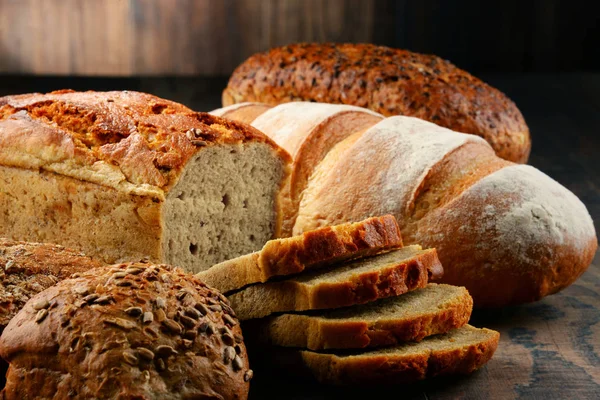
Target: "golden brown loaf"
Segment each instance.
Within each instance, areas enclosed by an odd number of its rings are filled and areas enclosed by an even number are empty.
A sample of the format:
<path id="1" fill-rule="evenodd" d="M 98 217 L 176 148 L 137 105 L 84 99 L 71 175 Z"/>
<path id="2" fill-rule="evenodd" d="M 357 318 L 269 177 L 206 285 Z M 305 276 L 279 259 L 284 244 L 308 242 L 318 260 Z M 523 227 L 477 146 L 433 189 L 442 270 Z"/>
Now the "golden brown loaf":
<path id="1" fill-rule="evenodd" d="M 306 101 L 354 105 L 367 108 L 387 116 L 400 115 L 412 116 L 427 120 L 456 131 L 478 135 L 488 141 L 500 157 L 511 161 L 523 163 L 527 161 L 531 145 L 529 130 L 522 115 L 514 103 L 501 92 L 439 57 L 368 44 L 330 44 L 304 43 L 285 46 L 251 56 L 234 71 L 223 94 L 223 106 L 244 102 L 260 102 L 272 105 L 295 101 Z"/>
<path id="2" fill-rule="evenodd" d="M 224 293 L 239 289 L 250 284 L 266 281 L 273 277 L 299 273 L 305 270 L 317 268 L 341 262 L 345 260 L 360 258 L 402 247 L 401 234 L 394 216 L 387 216 L 370 218 L 361 222 L 321 228 L 289 238 L 268 241 L 260 251 L 223 262 L 197 274 L 202 281 Z"/>
<path id="3" fill-rule="evenodd" d="M 92 398 L 115 399 L 246 399 L 252 375 L 238 322 L 226 299 L 216 291 L 179 269 L 163 265 L 132 263 L 91 270 L 76 278 L 65 280 L 33 297 L 7 327 L 0 340 L 0 355 L 10 362 L 4 399 L 87 399 Z"/>
<path id="4" fill-rule="evenodd" d="M 287 280 L 254 285 L 228 296 L 232 306 L 241 320 L 264 317 L 273 313 L 336 308 L 366 303 L 379 299 L 398 295 L 427 285 L 429 279 L 438 279 L 444 273 L 434 249 L 422 250 L 420 246 L 414 245 L 376 256 L 320 270 L 308 272 Z"/>
<path id="5" fill-rule="evenodd" d="M 357 349 L 369 347 L 386 347 L 413 341 L 420 341 L 429 336 L 444 333 L 467 324 L 471 315 L 473 302 L 466 288 L 440 284 L 431 283 L 424 287 L 398 296 L 387 298 L 366 304 L 348 307 L 340 309 L 299 314 L 287 314 L 255 320 L 247 321 L 244 326 L 244 331 L 251 341 L 270 344 L 278 346 L 302 348 L 317 351 L 327 349 Z"/>
<path id="6" fill-rule="evenodd" d="M 249 126 L 202 113 L 195 113 L 181 105 L 146 94 L 133 92 L 83 92 L 60 91 L 47 94 L 32 94 L 0 98 L 0 190 L 0 234 L 17 240 L 44 241 L 67 245 L 108 262 L 147 260 L 172 263 L 197 272 L 221 261 L 257 250 L 268 240 L 281 234 L 283 198 L 280 193 L 289 180 L 289 155 L 266 136 Z"/>
<path id="7" fill-rule="evenodd" d="M 418 343 L 406 343 L 391 347 L 367 351 L 353 352 L 341 354 L 331 353 L 322 353 L 284 348 L 278 348 L 265 354 L 276 365 L 286 367 L 293 371 L 311 375 L 321 382 L 336 385 L 365 385 L 410 383 L 432 377 L 450 375 L 468 374 L 480 368 L 490 360 L 498 346 L 499 333 L 485 328 L 479 329 L 467 325 L 441 335 L 431 336 Z"/>

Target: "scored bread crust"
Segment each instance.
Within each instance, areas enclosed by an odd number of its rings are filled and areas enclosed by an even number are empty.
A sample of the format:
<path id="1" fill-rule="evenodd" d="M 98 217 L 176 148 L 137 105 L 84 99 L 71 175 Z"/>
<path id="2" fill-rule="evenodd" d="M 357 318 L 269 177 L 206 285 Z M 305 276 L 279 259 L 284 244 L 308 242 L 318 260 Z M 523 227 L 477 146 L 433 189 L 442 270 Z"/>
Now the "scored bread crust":
<path id="1" fill-rule="evenodd" d="M 467 324 L 471 315 L 473 301 L 466 288 L 440 284 L 429 283 L 425 288 L 415 290 L 393 298 L 388 298 L 372 303 L 337 310 L 306 314 L 285 314 L 264 319 L 247 321 L 243 328 L 252 341 L 279 346 L 303 348 L 316 351 L 327 349 L 353 349 L 391 346 L 406 342 L 419 341 L 428 336 L 444 333 Z M 405 314 L 397 317 L 390 308 L 397 304 L 405 309 Z M 421 305 L 427 301 L 427 296 L 431 296 L 437 303 L 423 310 Z M 444 291 L 444 297 L 438 298 L 435 291 Z"/>
<path id="2" fill-rule="evenodd" d="M 367 108 L 387 116 L 400 115 L 414 116 L 460 132 L 475 134 L 487 140 L 500 157 L 511 161 L 523 163 L 527 161 L 531 146 L 529 130 L 521 113 L 513 102 L 501 92 L 447 61 L 435 56 L 368 44 L 301 43 L 284 46 L 251 56 L 234 71 L 222 96 L 223 106 L 243 102 L 261 102 L 273 105 L 294 101 L 311 101 L 330 103 L 350 104 Z"/>
<path id="3" fill-rule="evenodd" d="M 497 348 L 500 336 L 498 332 L 484 328 L 479 329 L 466 325 L 445 334 L 429 337 L 418 343 L 408 343 L 395 347 L 342 356 L 329 353 L 319 353 L 306 350 L 296 350 L 283 348 L 273 349 L 270 359 L 277 364 L 282 364 L 300 373 L 311 375 L 323 383 L 337 385 L 361 385 L 410 383 L 432 377 L 452 375 L 469 374 L 485 365 L 492 357 Z"/>
<path id="4" fill-rule="evenodd" d="M 362 304 L 382 298 L 399 295 L 415 289 L 425 287 L 430 279 L 437 279 L 444 273 L 435 249 L 420 250 L 420 246 L 413 246 L 404 249 L 409 255 L 373 269 L 357 272 L 340 280 L 326 279 L 319 283 L 319 276 L 326 274 L 330 271 L 315 271 L 284 281 L 253 285 L 227 297 L 240 320 L 245 320 L 264 317 L 272 313 L 337 308 Z M 352 263 L 342 266 L 347 270 L 353 270 L 356 264 Z M 379 257 L 391 257 L 393 253 L 387 253 Z M 368 258 L 355 263 L 369 262 Z"/>
<path id="5" fill-rule="evenodd" d="M 0 340 L 0 355 L 10 363 L 6 386 L 3 392 L 4 400 L 33 398 L 54 399 L 78 398 L 161 399 L 171 400 L 197 398 L 232 400 L 247 399 L 251 375 L 240 326 L 225 297 L 195 278 L 174 267 L 141 263 L 128 263 L 90 270 L 75 278 L 65 280 L 32 298 L 6 328 Z"/>
<path id="6" fill-rule="evenodd" d="M 360 220 L 370 215 L 391 214 L 396 217 L 406 244 L 417 243 L 438 249 L 445 271 L 443 282 L 466 286 L 473 297 L 476 307 L 496 307 L 533 301 L 563 289 L 580 276 L 590 264 L 597 248 L 597 238 L 592 220 L 584 204 L 564 187 L 533 167 L 514 164 L 496 157 L 489 145 L 476 136 L 457 133 L 416 118 L 398 116 L 387 118 L 358 137 L 351 137 L 339 143 L 318 166 L 303 196 L 294 230 L 295 234 L 321 226 Z"/>
<path id="7" fill-rule="evenodd" d="M 123 190 L 129 193 L 153 196 L 162 199 L 167 191 L 175 184 L 188 160 L 195 154 L 207 146 L 250 142 L 255 141 L 267 143 L 286 161 L 290 163 L 290 156 L 269 138 L 249 125 L 225 119 L 205 113 L 197 113 L 182 105 L 147 94 L 128 91 L 102 92 L 77 92 L 64 90 L 43 94 L 31 94 L 0 97 L 0 165 L 10 167 L 29 169 L 37 168 L 77 179 Z"/>
<path id="8" fill-rule="evenodd" d="M 373 217 L 360 222 L 320 228 L 289 238 L 272 240 L 266 243 L 260 251 L 220 263 L 196 275 L 206 283 L 224 293 L 239 289 L 250 284 L 266 281 L 273 277 L 299 273 L 305 270 L 321 267 L 346 260 L 364 257 L 402 247 L 402 237 L 395 218 L 390 215 L 379 217 Z"/>
<path id="9" fill-rule="evenodd" d="M 272 108 L 272 106 L 263 103 L 251 102 L 247 102 L 230 105 L 230 106 L 217 109 L 210 111 L 210 114 L 221 117 L 245 123 L 250 124 L 259 116 L 268 110 Z"/>

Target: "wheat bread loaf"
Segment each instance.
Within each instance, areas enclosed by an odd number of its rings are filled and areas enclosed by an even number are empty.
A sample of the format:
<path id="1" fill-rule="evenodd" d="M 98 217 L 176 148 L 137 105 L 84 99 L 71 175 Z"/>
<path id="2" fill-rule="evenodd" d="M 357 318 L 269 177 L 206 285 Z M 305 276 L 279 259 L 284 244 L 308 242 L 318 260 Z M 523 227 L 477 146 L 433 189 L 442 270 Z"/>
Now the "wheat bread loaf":
<path id="1" fill-rule="evenodd" d="M 584 204 L 566 188 L 531 166 L 519 165 L 498 158 L 488 144 L 477 136 L 457 133 L 420 119 L 400 116 L 387 118 L 361 134 L 355 134 L 336 145 L 316 168 L 303 194 L 294 230 L 295 234 L 322 226 L 360 220 L 373 215 L 393 214 L 398 221 L 405 243 L 417 243 L 437 249 L 445 271 L 443 282 L 467 287 L 477 307 L 496 307 L 533 301 L 560 290 L 574 282 L 589 266 L 597 248 L 597 238 L 592 220 Z"/>
<path id="2" fill-rule="evenodd" d="M 221 117 L 234 120 L 245 123 L 250 124 L 259 116 L 273 107 L 264 103 L 250 102 L 236 104 L 211 111 L 210 114 Z"/>
<path id="3" fill-rule="evenodd" d="M 245 122 L 249 114 L 258 114 L 255 119 L 251 121 L 251 125 L 267 135 L 290 154 L 293 160 L 288 198 L 290 202 L 288 213 L 284 216 L 283 231 L 291 233 L 301 196 L 312 173 L 317 165 L 325 156 L 334 145 L 352 134 L 363 131 L 382 120 L 384 116 L 363 108 L 345 105 L 321 104 L 306 102 L 294 102 L 267 109 L 262 104 L 251 103 L 240 106 L 234 105 L 224 109 L 212 111 L 230 118 Z"/>
<path id="4" fill-rule="evenodd" d="M 429 279 L 438 279 L 444 272 L 434 249 L 422 250 L 420 246 L 414 245 L 387 253 L 329 268 L 308 272 L 288 280 L 252 285 L 227 297 L 240 320 L 245 320 L 264 317 L 272 313 L 337 308 L 366 303 L 382 298 L 398 295 L 427 285 Z"/>
<path id="5" fill-rule="evenodd" d="M 290 275 L 352 259 L 364 257 L 402 247 L 402 237 L 394 216 L 388 215 L 381 217 L 373 217 L 360 222 L 321 228 L 292 237 L 268 241 L 260 251 L 223 262 L 197 274 L 202 281 L 224 293 L 239 289 L 250 284 L 264 282 L 276 276 Z"/>
<path id="6" fill-rule="evenodd" d="M 33 297 L 9 324 L 0 339 L 0 355 L 10 363 L 6 386 L 3 392 L 4 399 L 189 399 L 245 400 L 248 395 L 249 381 L 252 376 L 240 326 L 225 297 L 180 269 L 168 266 L 142 263 L 127 263 L 83 272 L 79 277 L 64 280 Z"/>
<path id="7" fill-rule="evenodd" d="M 133 92 L 60 92 L 0 97 L 0 234 L 16 240 L 51 242 L 72 247 L 107 262 L 144 259 L 175 264 L 195 273 L 222 261 L 260 249 L 266 241 L 280 235 L 284 203 L 280 192 L 289 182 L 289 155 L 266 136 L 249 126 L 203 113 L 195 113 L 181 105 L 146 94 Z"/>
<path id="8" fill-rule="evenodd" d="M 282 315 L 249 321 L 244 326 L 244 331 L 251 336 L 251 340 L 278 346 L 303 348 L 315 351 L 331 349 L 356 349 L 370 347 L 385 347 L 413 341 L 420 341 L 429 336 L 444 333 L 467 324 L 471 314 L 473 302 L 466 288 L 448 285 L 429 283 L 426 287 L 414 290 L 399 296 L 382 299 L 371 303 L 334 310 Z"/>
<path id="9" fill-rule="evenodd" d="M 447 333 L 428 337 L 417 343 L 405 343 L 392 347 L 370 350 L 364 350 L 341 353 L 323 353 L 279 347 L 265 354 L 273 365 L 281 366 L 297 373 L 310 375 L 323 383 L 337 385 L 361 385 L 410 383 L 432 377 L 450 375 L 469 374 L 485 365 L 492 357 L 498 345 L 499 333 L 485 328 L 481 329 L 466 325 Z"/>
<path id="10" fill-rule="evenodd" d="M 222 96 L 223 106 L 244 102 L 260 102 L 273 105 L 297 101 L 306 101 L 354 105 L 367 108 L 387 116 L 404 115 L 417 117 L 460 132 L 474 134 L 484 138 L 502 159 L 523 163 L 527 161 L 531 145 L 529 130 L 521 113 L 513 102 L 501 92 L 437 56 L 414 53 L 409 51 L 367 44 L 303 43 L 289 45 L 251 56 L 234 71 Z"/>

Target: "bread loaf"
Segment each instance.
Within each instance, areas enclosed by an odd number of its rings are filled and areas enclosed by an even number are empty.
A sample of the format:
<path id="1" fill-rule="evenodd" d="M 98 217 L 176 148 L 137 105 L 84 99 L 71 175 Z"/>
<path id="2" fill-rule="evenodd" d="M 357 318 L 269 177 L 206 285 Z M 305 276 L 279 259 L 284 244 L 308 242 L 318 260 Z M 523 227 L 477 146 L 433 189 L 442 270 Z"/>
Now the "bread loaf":
<path id="1" fill-rule="evenodd" d="M 399 295 L 427 285 L 429 279 L 437 279 L 444 273 L 437 257 L 435 249 L 422 250 L 420 246 L 414 245 L 384 254 L 329 268 L 305 273 L 287 280 L 254 285 L 228 296 L 232 306 L 241 320 L 264 317 L 273 313 L 337 308 L 367 303 L 382 298 Z"/>
<path id="2" fill-rule="evenodd" d="M 179 269 L 163 265 L 130 263 L 86 271 L 79 277 L 65 280 L 33 297 L 9 324 L 0 339 L 0 355 L 10 362 L 6 386 L 3 392 L 4 399 L 208 399 L 242 400 L 247 398 L 252 371 L 248 367 L 248 360 L 239 324 L 225 297 Z"/>
<path id="3" fill-rule="evenodd" d="M 227 118 L 247 122 L 271 138 L 291 155 L 293 160 L 289 191 L 289 196 L 291 204 L 289 212 L 284 215 L 283 232 L 290 234 L 296 217 L 295 211 L 308 181 L 317 164 L 321 161 L 333 146 L 350 135 L 367 129 L 383 119 L 383 116 L 363 108 L 344 105 L 329 105 L 304 102 L 297 102 L 266 109 L 264 104 L 248 103 L 241 105 L 235 105 L 210 112 L 216 115 L 222 115 Z"/>
<path id="4" fill-rule="evenodd" d="M 260 249 L 266 241 L 281 235 L 283 198 L 280 193 L 289 180 L 289 155 L 266 136 L 249 126 L 202 113 L 195 113 L 181 105 L 149 95 L 132 92 L 80 93 L 62 91 L 48 94 L 33 94 L 0 98 L 0 234 L 16 240 L 53 242 L 81 250 L 106 262 L 148 260 L 175 264 L 195 273 L 221 261 Z"/>
<path id="5" fill-rule="evenodd" d="M 427 120 L 456 131 L 478 135 L 488 141 L 500 157 L 511 161 L 523 163 L 527 161 L 531 145 L 529 131 L 522 115 L 513 102 L 502 93 L 439 57 L 367 44 L 313 44 L 293 44 L 251 56 L 234 71 L 223 94 L 223 106 L 244 102 L 260 102 L 272 105 L 296 101 L 349 104 L 367 108 L 387 116 L 400 115 L 412 116 Z"/>
<path id="6" fill-rule="evenodd" d="M 256 320 L 247 321 L 243 331 L 252 338 L 249 340 L 279 346 L 303 348 L 318 351 L 326 349 L 357 349 L 369 347 L 385 347 L 413 341 L 419 341 L 428 336 L 444 333 L 468 323 L 474 302 L 465 288 L 441 284 L 430 283 L 424 288 L 414 290 L 399 296 L 387 298 L 370 303 L 341 309 L 308 314 L 287 314 Z"/>
<path id="7" fill-rule="evenodd" d="M 274 277 L 295 274 L 303 271 L 327 266 L 346 260 L 364 257 L 402 247 L 402 239 L 395 217 L 387 216 L 370 218 L 361 222 L 321 228 L 289 238 L 268 241 L 260 251 L 223 262 L 197 274 L 202 281 L 224 293 L 239 289 L 250 284 L 264 282 Z"/>
<path id="8" fill-rule="evenodd" d="M 498 158 L 488 144 L 476 136 L 457 133 L 416 118 L 404 117 L 389 117 L 363 132 L 355 132 L 334 146 L 316 166 L 302 194 L 293 233 L 298 234 L 318 227 L 362 220 L 370 216 L 393 214 L 398 221 L 406 243 L 437 248 L 445 271 L 443 282 L 467 287 L 474 299 L 476 307 L 507 305 L 533 301 L 562 289 L 576 280 L 590 264 L 597 247 L 596 235 L 591 218 L 584 205 L 569 191 L 541 172 L 529 166 L 521 166 Z M 287 116 L 289 125 L 294 126 L 293 118 L 301 119 L 306 117 L 289 112 Z M 237 119 L 235 111 L 227 115 Z M 285 106 L 290 107 L 302 103 L 290 103 Z"/>
<path id="9" fill-rule="evenodd" d="M 487 329 L 479 329 L 467 325 L 444 334 L 429 337 L 418 343 L 406 343 L 393 347 L 379 349 L 363 352 L 337 354 L 333 353 L 320 353 L 304 350 L 278 348 L 265 354 L 273 364 L 301 374 L 311 375 L 321 382 L 336 385 L 361 385 L 410 383 L 432 377 L 449 375 L 468 374 L 480 368 L 490 360 L 498 346 L 499 332 Z"/>

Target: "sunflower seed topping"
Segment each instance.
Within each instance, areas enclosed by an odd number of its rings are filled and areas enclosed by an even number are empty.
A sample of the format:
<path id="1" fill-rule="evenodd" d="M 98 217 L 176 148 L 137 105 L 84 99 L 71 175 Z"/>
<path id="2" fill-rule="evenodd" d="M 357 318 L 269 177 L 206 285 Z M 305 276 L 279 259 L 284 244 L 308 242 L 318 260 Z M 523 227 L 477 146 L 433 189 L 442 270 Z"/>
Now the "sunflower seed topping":
<path id="1" fill-rule="evenodd" d="M 190 307 L 187 307 L 184 312 L 185 315 L 196 320 L 200 318 L 202 315 L 199 311 L 194 308 Z"/>
<path id="2" fill-rule="evenodd" d="M 254 374 L 253 375 L 253 370 L 250 369 L 244 373 L 244 378 L 243 376 L 244 382 L 248 382 L 252 379 Z"/>
<path id="3" fill-rule="evenodd" d="M 232 346 L 234 343 L 234 339 L 232 335 L 228 333 L 226 333 L 221 336 L 223 343 L 229 346 Z"/>
<path id="4" fill-rule="evenodd" d="M 177 355 L 178 353 L 173 347 L 166 345 L 158 345 L 155 350 L 155 354 L 159 357 L 168 357 L 172 355 Z"/>
<path id="5" fill-rule="evenodd" d="M 234 370 L 234 371 L 238 371 L 242 369 L 244 365 L 242 359 L 237 355 L 233 358 L 232 366 Z"/>
<path id="6" fill-rule="evenodd" d="M 123 355 L 124 360 L 129 364 L 134 366 L 138 364 L 139 361 L 133 351 L 127 350 L 122 353 Z"/>
<path id="7" fill-rule="evenodd" d="M 215 312 L 219 312 L 222 311 L 222 307 L 220 305 L 216 304 L 212 305 L 209 305 L 209 309 Z"/>
<path id="8" fill-rule="evenodd" d="M 160 372 L 165 370 L 166 368 L 166 367 L 165 363 L 163 359 L 160 358 L 156 360 L 156 370 Z"/>
<path id="9" fill-rule="evenodd" d="M 143 313 L 142 322 L 145 324 L 149 324 L 153 322 L 154 318 L 153 313 L 151 312 L 145 312 Z"/>
<path id="10" fill-rule="evenodd" d="M 230 326 L 235 326 L 237 323 L 237 321 L 228 314 L 223 314 L 222 318 L 224 322 Z"/>
<path id="11" fill-rule="evenodd" d="M 129 267 L 124 271 L 127 275 L 128 274 L 136 275 L 142 272 L 143 270 L 142 268 L 130 267 Z"/>
<path id="12" fill-rule="evenodd" d="M 118 271 L 120 272 L 116 272 L 110 277 L 113 279 L 121 279 L 126 277 L 127 275 L 127 273 L 123 271 Z"/>
<path id="13" fill-rule="evenodd" d="M 48 314 L 48 311 L 45 309 L 40 309 L 36 315 L 35 320 L 36 323 L 40 323 L 45 319 Z"/>
<path id="14" fill-rule="evenodd" d="M 42 300 L 38 300 L 33 303 L 33 309 L 37 311 L 38 310 L 49 308 L 50 304 L 46 299 L 40 299 Z"/>
<path id="15" fill-rule="evenodd" d="M 188 330 L 184 332 L 183 336 L 185 339 L 192 340 L 192 341 L 196 339 L 197 335 L 197 332 L 194 330 Z"/>
<path id="16" fill-rule="evenodd" d="M 233 360 L 236 355 L 235 351 L 233 347 L 225 347 L 223 355 L 223 362 L 226 364 Z"/>
<path id="17" fill-rule="evenodd" d="M 99 297 L 93 302 L 96 304 L 107 304 L 113 300 L 113 297 L 110 295 L 104 295 Z"/>
<path id="18" fill-rule="evenodd" d="M 108 319 L 104 319 L 104 322 L 108 324 L 116 326 L 126 330 L 130 330 L 136 327 L 136 323 L 125 319 L 119 318 L 106 318 Z"/>
<path id="19" fill-rule="evenodd" d="M 194 306 L 196 310 L 198 310 L 203 316 L 207 315 L 209 311 L 207 307 L 204 304 L 200 303 L 196 303 Z"/>
<path id="20" fill-rule="evenodd" d="M 175 334 L 181 334 L 182 332 L 182 328 L 180 324 L 175 321 L 171 319 L 166 319 L 162 321 L 162 325 L 166 327 L 169 331 Z"/>
<path id="21" fill-rule="evenodd" d="M 237 334 L 237 332 L 234 336 L 234 338 L 237 344 L 238 343 L 242 343 L 243 341 L 243 336 L 241 334 Z"/>
<path id="22" fill-rule="evenodd" d="M 162 309 L 164 309 L 166 306 L 166 301 L 165 299 L 161 297 L 157 297 L 155 300 L 155 301 L 157 308 Z"/>
<path id="23" fill-rule="evenodd" d="M 155 355 L 152 351 L 144 347 L 138 347 L 137 350 L 139 357 L 147 361 L 151 361 L 154 359 Z"/>
<path id="24" fill-rule="evenodd" d="M 184 315 L 180 315 L 180 322 L 185 326 L 189 328 L 191 328 L 195 327 L 196 323 L 196 321 L 195 320 Z"/>
<path id="25" fill-rule="evenodd" d="M 93 302 L 101 296 L 97 295 L 99 294 L 93 293 L 84 297 L 82 300 L 87 303 L 91 303 Z"/>
<path id="26" fill-rule="evenodd" d="M 137 317 L 143 314 L 143 312 L 142 308 L 138 307 L 130 307 L 125 310 L 125 313 L 131 316 L 136 317 Z"/>

